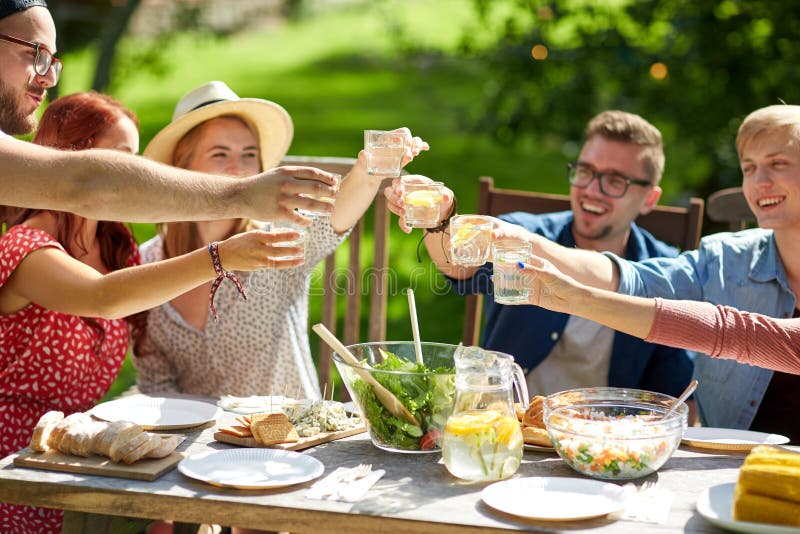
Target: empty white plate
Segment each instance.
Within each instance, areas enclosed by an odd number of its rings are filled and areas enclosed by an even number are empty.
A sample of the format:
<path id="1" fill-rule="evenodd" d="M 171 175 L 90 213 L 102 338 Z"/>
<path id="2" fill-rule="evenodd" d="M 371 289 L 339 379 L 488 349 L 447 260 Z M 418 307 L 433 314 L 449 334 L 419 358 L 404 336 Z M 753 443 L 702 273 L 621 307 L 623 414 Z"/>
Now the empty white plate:
<path id="1" fill-rule="evenodd" d="M 749 450 L 758 445 L 779 445 L 788 443 L 790 439 L 784 436 L 745 430 L 707 427 L 688 427 L 684 432 L 682 440 L 683 444 L 695 447 L 725 450 Z"/>
<path id="2" fill-rule="evenodd" d="M 213 421 L 222 416 L 222 410 L 212 404 L 192 400 L 145 396 L 141 395 L 121 398 L 97 405 L 89 413 L 100 419 L 108 421 L 130 421 L 139 425 L 146 430 L 170 430 L 195 427 Z"/>
<path id="3" fill-rule="evenodd" d="M 177 468 L 186 476 L 218 486 L 242 489 L 261 489 L 278 488 L 300 483 L 318 478 L 324 471 L 324 465 L 317 459 L 301 453 L 276 449 L 249 448 L 242 449 L 211 451 L 194 455 L 180 462 Z"/>
<path id="4" fill-rule="evenodd" d="M 492 484 L 481 491 L 481 498 L 487 505 L 501 512 L 528 518 L 552 521 L 577 520 L 601 516 L 623 509 L 625 504 L 625 492 L 621 487 L 614 484 L 587 479 L 554 477 L 526 477 L 506 480 Z"/>
<path id="5" fill-rule="evenodd" d="M 699 513 L 710 522 L 720 527 L 731 531 L 754 534 L 800 534 L 800 528 L 795 527 L 738 521 L 732 519 L 732 514 L 735 483 L 727 483 L 714 486 L 706 490 L 699 496 L 696 507 Z"/>

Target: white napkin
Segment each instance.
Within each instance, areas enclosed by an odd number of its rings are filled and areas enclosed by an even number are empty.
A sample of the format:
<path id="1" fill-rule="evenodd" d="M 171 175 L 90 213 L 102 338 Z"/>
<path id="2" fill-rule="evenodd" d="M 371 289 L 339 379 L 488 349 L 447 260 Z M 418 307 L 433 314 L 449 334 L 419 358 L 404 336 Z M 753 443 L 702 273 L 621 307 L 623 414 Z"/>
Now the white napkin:
<path id="1" fill-rule="evenodd" d="M 671 491 L 655 486 L 644 486 L 637 488 L 634 484 L 630 483 L 623 486 L 627 494 L 623 511 L 609 515 L 624 520 L 657 524 L 665 524 L 669 514 L 674 497 Z"/>
<path id="2" fill-rule="evenodd" d="M 306 498 L 322 500 L 333 500 L 349 502 L 356 502 L 362 499 L 373 485 L 385 474 L 385 470 L 379 470 L 371 471 L 365 476 L 352 481 L 346 480 L 348 474 L 351 470 L 356 468 L 344 468 L 340 467 L 323 479 L 317 482 L 310 488 L 306 494 Z"/>

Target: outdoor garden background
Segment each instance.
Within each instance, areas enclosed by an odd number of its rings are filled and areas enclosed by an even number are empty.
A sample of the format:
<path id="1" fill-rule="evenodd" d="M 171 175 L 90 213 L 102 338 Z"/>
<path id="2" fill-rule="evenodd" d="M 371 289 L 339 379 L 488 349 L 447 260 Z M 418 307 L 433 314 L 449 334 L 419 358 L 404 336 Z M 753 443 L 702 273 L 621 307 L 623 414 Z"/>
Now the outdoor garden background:
<path id="1" fill-rule="evenodd" d="M 65 68 L 57 93 L 64 94 L 96 88 L 114 95 L 139 115 L 142 149 L 169 120 L 179 96 L 207 80 L 225 80 L 240 96 L 270 99 L 283 105 L 293 117 L 296 132 L 289 154 L 354 157 L 363 145 L 363 130 L 407 126 L 432 146 L 406 169 L 444 181 L 456 191 L 462 214 L 475 211 L 478 176 L 491 175 L 500 187 L 567 193 L 565 164 L 576 158 L 587 119 L 603 109 L 616 108 L 641 114 L 663 131 L 667 158 L 662 204 L 682 205 L 690 195 L 705 197 L 712 191 L 741 182 L 733 138 L 744 115 L 757 108 L 779 102 L 797 103 L 800 5 L 782 0 L 261 0 L 50 0 Z M 393 216 L 389 259 L 396 282 L 389 298 L 387 338 L 394 341 L 412 338 L 404 287 L 414 286 L 424 340 L 457 343 L 460 338 L 465 301 L 454 294 L 442 294 L 443 280 L 424 254 L 420 265 L 415 257 L 420 230 L 405 236 Z M 109 398 L 132 384 L 136 376 L 128 361 Z M 135 225 L 136 237 L 143 240 L 153 234 L 152 225 Z M 321 297 L 312 297 L 311 322 L 320 320 Z M 370 264 L 370 235 L 362 260 Z M 704 234 L 720 230 L 706 220 Z M 321 275 L 316 277 L 314 293 L 319 293 Z M 319 342 L 312 335 L 312 354 Z M 365 294 L 363 312 L 370 312 Z"/>

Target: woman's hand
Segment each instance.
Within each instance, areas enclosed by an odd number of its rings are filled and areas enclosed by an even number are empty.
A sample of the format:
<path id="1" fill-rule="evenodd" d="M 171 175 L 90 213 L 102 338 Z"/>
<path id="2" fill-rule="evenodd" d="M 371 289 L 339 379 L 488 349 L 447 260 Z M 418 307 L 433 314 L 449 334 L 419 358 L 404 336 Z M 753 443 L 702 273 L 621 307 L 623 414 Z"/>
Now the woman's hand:
<path id="1" fill-rule="evenodd" d="M 296 231 L 280 231 L 268 232 L 260 230 L 253 230 L 235 235 L 219 243 L 218 247 L 221 266 L 227 271 L 253 271 L 271 268 L 280 269 L 294 267 L 304 264 L 304 259 L 300 258 L 290 259 L 276 259 L 281 257 L 302 255 L 304 247 L 276 245 L 274 244 L 289 242 L 300 239 L 300 234 Z"/>
<path id="2" fill-rule="evenodd" d="M 554 311 L 568 313 L 577 306 L 586 292 L 586 287 L 561 272 L 551 263 L 547 260 L 532 256 L 529 263 L 524 264 L 520 262 L 518 268 L 529 275 L 529 294 L 528 301 L 519 304 L 533 304 Z"/>
<path id="3" fill-rule="evenodd" d="M 412 229 L 405 224 L 405 208 L 402 195 L 402 183 L 430 183 L 435 181 L 422 175 L 407 175 L 402 177 L 398 177 L 393 180 L 391 184 L 384 189 L 388 209 L 400 217 L 398 222 L 401 229 L 406 233 L 410 233 Z M 443 187 L 443 197 L 440 209 L 439 221 L 443 220 L 450 212 L 453 203 L 454 197 L 453 191 L 446 187 Z"/>

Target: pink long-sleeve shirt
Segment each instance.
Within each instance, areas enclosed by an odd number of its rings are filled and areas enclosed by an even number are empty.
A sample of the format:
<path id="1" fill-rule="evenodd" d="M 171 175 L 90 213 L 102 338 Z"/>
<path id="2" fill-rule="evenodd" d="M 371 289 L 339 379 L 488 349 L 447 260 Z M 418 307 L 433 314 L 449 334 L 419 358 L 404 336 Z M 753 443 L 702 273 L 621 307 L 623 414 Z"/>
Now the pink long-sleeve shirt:
<path id="1" fill-rule="evenodd" d="M 787 373 L 800 374 L 800 318 L 788 319 L 776 319 L 758 314 L 739 311 L 734 308 L 702 302 L 666 300 L 657 298 L 655 321 L 646 341 L 702 352 L 714 357 L 725 359 L 734 359 L 740 362 Z"/>

